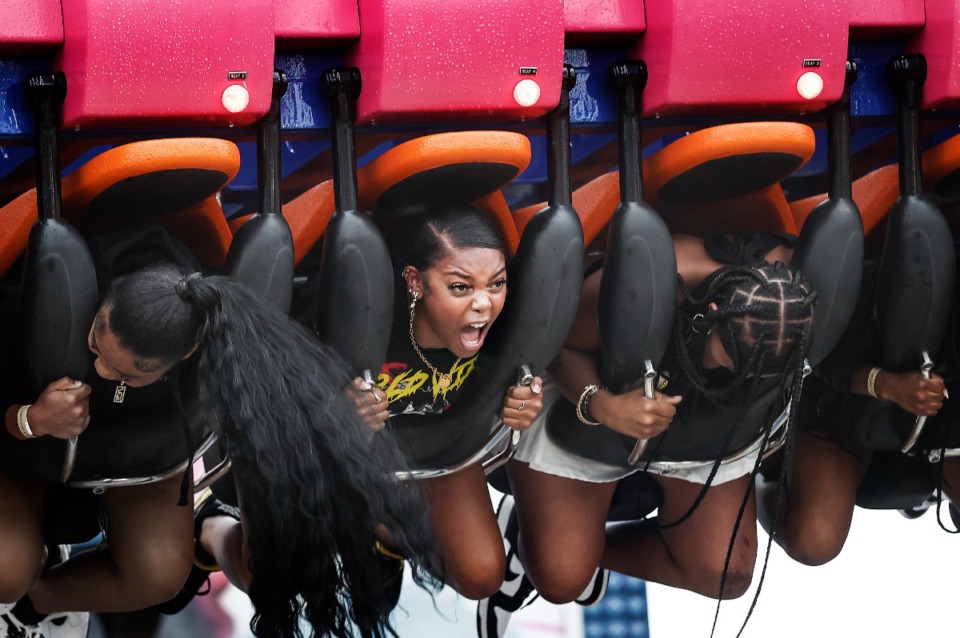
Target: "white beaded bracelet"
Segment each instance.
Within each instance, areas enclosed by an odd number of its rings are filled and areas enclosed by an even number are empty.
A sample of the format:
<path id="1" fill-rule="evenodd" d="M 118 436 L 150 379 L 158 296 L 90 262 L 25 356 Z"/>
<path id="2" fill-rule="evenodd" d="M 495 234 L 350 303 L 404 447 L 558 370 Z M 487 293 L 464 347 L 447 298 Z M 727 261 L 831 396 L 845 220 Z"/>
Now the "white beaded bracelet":
<path id="1" fill-rule="evenodd" d="M 866 383 L 866 388 L 869 395 L 874 398 L 879 398 L 875 390 L 875 382 L 878 375 L 881 371 L 881 367 L 874 367 L 869 371 Z"/>
<path id="2" fill-rule="evenodd" d="M 20 433 L 27 439 L 37 438 L 37 435 L 32 430 L 27 417 L 28 417 L 27 413 L 32 404 L 27 404 L 22 406 L 18 409 L 17 416 L 17 423 Z"/>

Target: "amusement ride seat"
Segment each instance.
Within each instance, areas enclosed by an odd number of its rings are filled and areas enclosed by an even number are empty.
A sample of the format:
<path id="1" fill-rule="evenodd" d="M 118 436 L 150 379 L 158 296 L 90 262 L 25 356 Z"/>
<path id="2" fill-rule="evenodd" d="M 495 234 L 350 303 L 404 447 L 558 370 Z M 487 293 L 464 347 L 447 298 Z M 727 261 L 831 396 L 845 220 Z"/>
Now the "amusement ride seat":
<path id="1" fill-rule="evenodd" d="M 526 168 L 530 157 L 529 141 L 522 134 L 499 131 L 467 131 L 436 134 L 407 141 L 387 151 L 356 172 L 360 208 L 374 210 L 374 218 L 401 224 L 406 217 L 457 202 L 470 202 L 489 213 L 502 233 L 509 251 L 518 255 L 508 308 L 523 306 L 549 314 L 560 295 L 558 274 L 572 257 L 567 244 L 576 232 L 561 220 L 538 233 L 550 247 L 539 247 L 536 237 L 526 240 L 534 249 L 517 252 L 522 243 L 500 189 Z M 446 414 L 424 418 L 407 418 L 397 434 L 414 449 L 409 467 L 401 471 L 404 478 L 417 478 L 447 473 L 506 449 L 504 431 L 478 424 L 478 410 L 493 420 L 506 387 L 516 374 L 516 364 L 491 365 L 492 374 L 476 381 Z M 292 225 L 297 255 L 304 255 L 310 248 L 309 243 L 334 212 L 333 183 L 325 182 L 292 201 L 284 210 Z M 522 316 L 513 319 L 507 310 L 494 328 L 513 341 L 526 340 L 536 352 L 543 340 L 543 335 L 532 336 L 533 326 L 524 325 Z M 515 359 L 530 355 L 529 345 L 501 358 Z M 526 285 L 527 304 L 522 303 L 524 271 L 527 279 L 541 283 Z M 440 427 L 440 419 L 450 422 Z"/>
<path id="2" fill-rule="evenodd" d="M 853 196 L 862 214 L 865 234 L 869 234 L 885 217 L 899 196 L 899 178 L 900 170 L 898 164 L 894 163 L 879 168 L 861 177 L 852 183 Z M 955 135 L 922 153 L 922 178 L 925 191 L 935 196 L 948 197 L 956 197 L 958 180 L 960 180 L 960 135 Z M 814 196 L 790 202 L 789 206 L 798 228 L 802 226 L 804 221 L 815 206 L 825 199 L 825 195 Z"/>
<path id="3" fill-rule="evenodd" d="M 656 209 L 672 232 L 692 234 L 721 233 L 747 228 L 796 233 L 796 227 L 779 183 L 812 158 L 815 142 L 813 131 L 806 125 L 789 122 L 747 122 L 722 125 L 700 130 L 680 138 L 643 160 L 644 189 L 647 201 Z M 619 174 L 614 171 L 599 176 L 574 191 L 572 200 L 584 227 L 586 245 L 601 233 L 619 203 Z M 513 211 L 515 222 L 521 231 L 539 205 L 533 205 Z"/>
<path id="4" fill-rule="evenodd" d="M 81 167 L 64 180 L 63 201 L 52 195 L 58 190 L 45 183 L 37 184 L 42 197 L 30 210 L 25 196 L 16 209 L 37 216 L 27 242 L 18 319 L 32 383 L 39 388 L 63 375 L 84 379 L 92 359 L 86 340 L 97 306 L 99 293 L 92 259 L 83 235 L 59 215 L 61 210 L 83 228 L 102 231 L 127 229 L 154 224 L 163 226 L 171 218 L 170 230 L 185 233 L 184 240 L 212 241 L 212 251 L 201 252 L 243 282 L 243 275 L 277 259 L 273 246 L 249 235 L 231 239 L 215 196 L 237 171 L 240 156 L 232 143 L 216 139 L 185 138 L 137 143 L 108 151 Z M 172 380 L 180 388 L 172 393 L 178 404 L 125 411 L 118 416 L 100 415 L 95 424 L 69 442 L 44 437 L 22 443 L 24 457 L 34 456 L 33 468 L 48 481 L 99 493 L 109 487 L 146 484 L 173 476 L 187 469 L 213 442 L 214 428 L 197 409 L 195 366 L 188 361 Z M 42 181 L 58 175 L 55 149 L 45 149 L 41 136 Z M 76 534 L 72 541 L 87 540 L 91 528 L 79 520 L 78 525 L 52 526 L 52 533 Z M 165 436 L 163 432 L 179 431 L 184 419 L 192 441 L 201 443 L 189 451 L 187 439 Z M 136 433 L 136 445 L 123 447 L 116 442 L 122 434 Z"/>
<path id="5" fill-rule="evenodd" d="M 211 138 L 169 138 L 130 143 L 102 152 L 62 179 L 62 217 L 86 234 L 150 224 L 162 224 L 189 247 L 205 267 L 222 265 L 232 237 L 215 195 L 237 175 L 241 157 L 236 145 L 229 141 Z M 25 249 L 28 235 L 37 215 L 37 191 L 34 187 L 0 209 L 0 273 L 5 273 Z"/>
<path id="6" fill-rule="evenodd" d="M 814 134 L 808 126 L 792 123 L 767 122 L 724 125 L 700 131 L 679 139 L 643 161 L 644 185 L 652 185 L 647 200 L 658 203 L 658 210 L 670 231 L 700 234 L 759 228 L 783 232 L 795 231 L 779 182 L 806 162 L 814 152 Z M 628 466 L 628 457 L 637 442 L 605 428 L 584 428 L 576 417 L 573 405 L 563 400 L 551 408 L 547 422 L 548 434 L 562 447 L 578 455 L 613 465 Z M 714 417 L 707 423 L 685 422 L 682 433 L 675 423 L 670 436 L 656 437 L 648 448 L 641 444 L 637 468 L 649 461 L 667 472 L 714 461 L 727 432 L 719 432 Z M 591 207 L 609 210 L 616 202 L 613 193 L 620 183 L 615 174 L 606 174 L 579 190 L 592 196 L 592 201 L 581 199 L 578 211 L 582 216 L 591 216 Z M 733 460 L 757 441 L 758 432 L 736 427 L 724 444 L 724 462 Z M 858 283 L 860 265 L 821 259 L 832 264 L 811 269 L 813 287 L 832 277 L 846 282 L 851 268 L 856 267 Z M 823 241 L 832 233 L 844 238 L 851 233 L 850 220 L 845 217 L 824 225 L 800 239 L 801 247 Z M 768 400 L 749 407 L 742 421 L 771 424 L 772 431 L 782 431 L 786 414 L 768 414 Z M 850 314 L 843 308 L 834 309 L 833 294 L 828 294 L 822 305 L 825 317 L 847 314 L 828 325 L 826 341 L 838 336 Z M 779 193 L 780 205 L 741 208 L 736 204 L 755 195 L 760 200 L 769 200 L 770 191 Z M 766 396 L 779 391 L 780 382 L 761 384 L 757 396 Z M 613 509 L 612 517 L 624 517 L 631 508 Z M 640 488 L 640 495 L 650 499 L 650 485 Z M 845 253 L 848 247 L 843 241 L 831 249 Z M 838 267 L 843 273 L 825 273 L 824 268 Z M 596 187 L 602 183 L 608 188 L 605 193 Z M 841 306 L 853 306 L 841 300 Z M 858 227 L 855 235 L 862 236 Z"/>
<path id="7" fill-rule="evenodd" d="M 360 210 L 387 210 L 410 213 L 427 206 L 441 206 L 448 201 L 472 201 L 479 207 L 492 213 L 511 251 L 515 251 L 519 242 L 517 230 L 509 218 L 509 209 L 500 189 L 525 169 L 530 162 L 530 146 L 526 136 L 506 131 L 462 131 L 436 134 L 407 141 L 387 151 L 358 170 L 356 176 Z M 283 205 L 283 212 L 293 235 L 296 264 L 300 264 L 309 251 L 319 242 L 335 209 L 334 179 L 328 179 L 311 188 Z M 244 216 L 230 221 L 230 228 L 236 231 L 249 219 Z"/>

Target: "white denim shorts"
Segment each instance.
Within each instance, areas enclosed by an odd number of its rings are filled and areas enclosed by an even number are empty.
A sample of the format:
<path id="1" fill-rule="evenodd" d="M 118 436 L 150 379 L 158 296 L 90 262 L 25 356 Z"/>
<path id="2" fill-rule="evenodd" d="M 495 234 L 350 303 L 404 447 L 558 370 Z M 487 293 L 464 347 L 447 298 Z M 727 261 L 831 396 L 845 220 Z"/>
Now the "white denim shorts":
<path id="1" fill-rule="evenodd" d="M 523 431 L 513 459 L 530 465 L 531 469 L 548 474 L 593 483 L 604 483 L 616 481 L 642 469 L 643 463 L 638 467 L 627 466 L 625 457 L 623 465 L 613 465 L 587 459 L 567 451 L 556 444 L 547 433 L 545 425 L 545 415 L 555 402 L 566 400 L 549 378 L 545 378 L 543 393 L 544 408 L 529 429 Z M 713 466 L 714 461 L 693 461 L 689 462 L 664 462 L 650 464 L 646 472 L 698 484 L 705 484 Z M 762 442 L 759 438 L 750 447 L 735 456 L 735 460 L 722 463 L 710 485 L 719 485 L 747 475 L 753 470 Z"/>

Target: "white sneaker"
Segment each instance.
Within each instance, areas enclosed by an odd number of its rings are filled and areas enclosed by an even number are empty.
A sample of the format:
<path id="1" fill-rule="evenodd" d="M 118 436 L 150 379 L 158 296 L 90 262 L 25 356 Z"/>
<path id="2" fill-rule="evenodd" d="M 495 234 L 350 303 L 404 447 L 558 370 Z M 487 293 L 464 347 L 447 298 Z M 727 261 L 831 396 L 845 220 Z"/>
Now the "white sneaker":
<path id="1" fill-rule="evenodd" d="M 0 638 L 44 638 L 40 630 L 38 625 L 27 625 L 20 621 L 12 612 L 14 604 L 0 604 Z"/>
<path id="2" fill-rule="evenodd" d="M 61 612 L 47 615 L 39 625 L 41 635 L 45 638 L 84 638 L 88 637 L 90 616 L 89 612 Z"/>
<path id="3" fill-rule="evenodd" d="M 0 604 L 0 638 L 86 638 L 89 631 L 89 612 L 64 612 L 49 614 L 38 624 L 25 624 L 12 613 L 13 604 Z"/>
<path id="4" fill-rule="evenodd" d="M 500 502 L 497 512 L 497 521 L 503 536 L 506 556 L 506 571 L 504 581 L 499 591 L 489 598 L 480 600 L 477 609 L 477 633 L 479 638 L 502 638 L 513 613 L 532 603 L 538 596 L 533 584 L 526 575 L 517 552 L 517 545 L 519 529 L 514 512 L 514 498 L 506 494 Z"/>
<path id="5" fill-rule="evenodd" d="M 610 571 L 606 569 L 602 569 L 598 568 L 586 589 L 576 598 L 574 602 L 584 607 L 590 607 L 600 602 L 606 594 L 610 576 Z"/>
<path id="6" fill-rule="evenodd" d="M 937 495 L 936 491 L 923 501 L 915 506 L 908 508 L 898 510 L 904 517 L 911 520 L 916 519 L 926 513 L 929 509 L 937 504 Z"/>

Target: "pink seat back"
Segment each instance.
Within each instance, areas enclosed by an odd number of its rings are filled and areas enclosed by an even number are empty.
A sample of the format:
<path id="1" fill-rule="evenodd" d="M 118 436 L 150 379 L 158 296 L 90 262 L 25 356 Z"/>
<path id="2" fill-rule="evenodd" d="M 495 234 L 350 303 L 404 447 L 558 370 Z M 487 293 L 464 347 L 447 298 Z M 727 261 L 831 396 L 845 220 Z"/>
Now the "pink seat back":
<path id="1" fill-rule="evenodd" d="M 767 0 L 747 3 L 711 2 L 700 0 L 645 0 L 646 32 L 629 54 L 631 58 L 644 60 L 650 76 L 643 95 L 644 115 L 680 115 L 729 113 L 784 112 L 796 113 L 819 111 L 839 98 L 843 89 L 847 56 L 849 23 L 846 3 L 829 0 Z M 818 78 L 823 88 L 810 97 L 804 97 L 798 89 L 799 83 L 815 90 Z"/>
<path id="2" fill-rule="evenodd" d="M 274 0 L 277 47 L 281 49 L 296 49 L 339 48 L 344 47 L 358 38 L 360 34 L 360 25 L 358 8 L 356 0 Z"/>
<path id="3" fill-rule="evenodd" d="M 60 4 L 59 0 L 0 0 L 0 54 L 5 55 L 31 53 L 40 50 L 57 48 L 63 41 L 63 31 Z"/>
<path id="4" fill-rule="evenodd" d="M 564 0 L 564 18 L 567 44 L 609 44 L 622 41 L 633 41 L 640 37 L 646 28 L 643 0 Z"/>
<path id="5" fill-rule="evenodd" d="M 65 128 L 98 128 L 190 125 L 247 125 L 262 117 L 270 106 L 274 65 L 274 30 L 263 27 L 274 23 L 273 3 L 260 0 L 237 0 L 229 3 L 218 0 L 152 0 L 148 2 L 115 2 L 111 0 L 71 0 L 63 4 L 64 46 L 54 62 L 54 69 L 64 71 L 69 86 L 62 114 Z"/>
<path id="6" fill-rule="evenodd" d="M 928 0 L 925 4 L 926 24 L 908 46 L 909 52 L 924 54 L 928 69 L 927 78 L 922 89 L 922 107 L 926 109 L 939 108 L 956 108 L 960 103 L 960 23 L 960 0 Z"/>
<path id="7" fill-rule="evenodd" d="M 482 117 L 485 121 L 540 117 L 555 108 L 559 101 L 564 50 L 563 5 L 561 0 L 474 0 L 468 3 L 442 0 L 359 0 L 362 31 L 357 44 L 347 52 L 345 62 L 360 69 L 364 84 L 357 105 L 357 120 L 361 123 L 443 121 Z M 515 90 L 520 83 L 523 96 L 534 96 L 538 88 L 540 94 L 527 106 L 515 100 Z"/>

